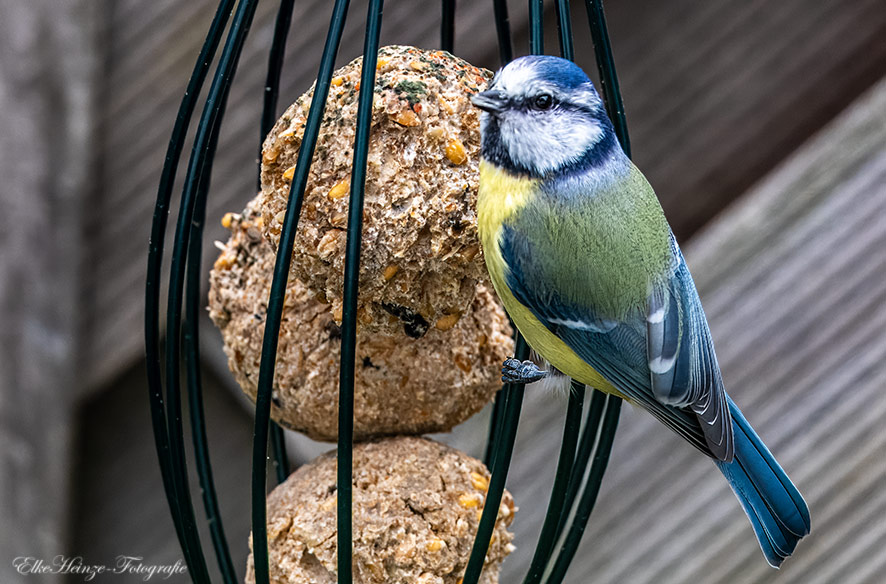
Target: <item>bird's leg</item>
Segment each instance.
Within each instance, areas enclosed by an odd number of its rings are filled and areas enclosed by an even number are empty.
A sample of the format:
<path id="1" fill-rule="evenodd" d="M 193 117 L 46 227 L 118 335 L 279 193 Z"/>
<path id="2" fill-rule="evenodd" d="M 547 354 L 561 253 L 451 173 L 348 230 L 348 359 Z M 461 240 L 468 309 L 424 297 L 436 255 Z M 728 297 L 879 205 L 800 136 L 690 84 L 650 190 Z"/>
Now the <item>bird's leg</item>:
<path id="1" fill-rule="evenodd" d="M 541 380 L 547 376 L 548 372 L 541 369 L 533 362 L 529 360 L 523 361 L 513 358 L 505 359 L 502 369 L 502 381 L 506 383 L 523 384 L 529 384 Z"/>

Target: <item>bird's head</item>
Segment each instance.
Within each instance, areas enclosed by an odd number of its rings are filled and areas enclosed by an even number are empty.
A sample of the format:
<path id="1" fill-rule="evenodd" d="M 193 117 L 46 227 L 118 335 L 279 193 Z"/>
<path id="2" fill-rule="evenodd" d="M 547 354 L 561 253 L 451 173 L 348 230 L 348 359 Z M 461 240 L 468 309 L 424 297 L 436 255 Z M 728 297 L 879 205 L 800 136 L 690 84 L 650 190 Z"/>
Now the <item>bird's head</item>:
<path id="1" fill-rule="evenodd" d="M 613 147 L 617 148 L 614 132 L 602 102 L 591 81 L 579 67 L 567 60 L 550 56 L 527 56 L 516 59 L 498 71 L 488 89 L 474 96 L 472 103 L 485 112 L 481 115 L 482 151 L 484 158 L 510 171 L 542 178 L 571 168 L 600 163 L 609 157 Z"/>

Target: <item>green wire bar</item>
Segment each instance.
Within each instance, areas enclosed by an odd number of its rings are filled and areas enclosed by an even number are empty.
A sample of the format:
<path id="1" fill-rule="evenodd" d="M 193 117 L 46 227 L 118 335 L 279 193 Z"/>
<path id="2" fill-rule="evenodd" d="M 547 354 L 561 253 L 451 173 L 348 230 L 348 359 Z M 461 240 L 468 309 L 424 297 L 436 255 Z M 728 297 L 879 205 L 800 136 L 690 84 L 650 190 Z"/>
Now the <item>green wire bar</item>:
<path id="1" fill-rule="evenodd" d="M 581 541 L 582 537 L 596 500 L 608 462 L 616 431 L 622 402 L 620 398 L 610 395 L 607 399 L 607 405 L 599 440 L 586 484 L 578 505 L 575 516 L 549 577 L 545 580 L 545 584 L 558 584 L 562 582 Z"/>
<path id="2" fill-rule="evenodd" d="M 441 37 L 440 44 L 442 49 L 451 53 L 454 51 L 455 25 L 456 0 L 442 0 L 441 13 Z"/>
<path id="3" fill-rule="evenodd" d="M 608 396 L 602 392 L 594 390 L 592 394 L 591 404 L 586 415 L 586 421 L 579 440 L 579 445 L 564 497 L 564 501 L 556 530 L 553 535 L 552 540 L 556 542 L 560 537 L 572 510 L 595 446 L 605 405 Z"/>
<path id="4" fill-rule="evenodd" d="M 258 155 L 258 159 L 261 160 L 261 151 L 265 138 L 277 121 L 277 103 L 279 95 L 279 87 L 285 55 L 285 49 L 294 9 L 294 0 L 281 0 L 275 21 L 275 28 L 270 47 L 268 62 L 268 67 L 263 94 L 263 106 L 261 116 Z M 259 165 L 257 175 L 257 190 L 261 191 L 261 165 Z"/>
<path id="5" fill-rule="evenodd" d="M 221 111 L 231 84 L 237 61 L 254 12 L 254 3 L 241 2 L 234 17 L 202 115 L 189 162 L 175 236 L 170 275 L 166 338 L 167 360 L 166 424 L 168 435 L 169 466 L 178 509 L 179 533 L 183 543 L 183 551 L 194 581 L 209 582 L 208 571 L 200 543 L 188 483 L 183 438 L 180 386 L 180 343 L 182 331 L 182 301 L 189 234 L 202 179 L 211 171 L 211 152 L 214 148 L 212 136 L 221 122 Z M 150 312 L 145 319 L 155 321 Z M 158 197 L 158 207 L 162 196 L 162 192 Z"/>
<path id="6" fill-rule="evenodd" d="M 261 149 L 265 138 L 276 122 L 277 116 L 276 110 L 279 93 L 279 86 L 284 59 L 287 36 L 290 28 L 294 7 L 294 0 L 281 0 L 276 18 L 274 33 L 269 54 L 268 67 L 264 89 L 263 107 L 261 116 L 258 159 L 261 160 Z M 274 466 L 278 483 L 285 481 L 290 472 L 283 429 L 276 423 L 272 421 L 270 425 L 270 439 Z M 259 165 L 257 176 L 257 189 L 261 191 L 261 166 Z"/>
<path id="7" fill-rule="evenodd" d="M 481 574 L 497 517 L 512 456 L 524 393 L 524 386 L 509 384 L 500 392 L 499 400 L 503 398 L 502 415 L 499 419 L 491 468 L 491 476 L 481 517 L 463 580 L 463 584 L 476 584 Z M 516 338 L 515 357 L 523 361 L 529 357 L 529 347 L 519 333 Z"/>
<path id="8" fill-rule="evenodd" d="M 211 178 L 211 164 L 203 167 L 202 175 L 199 180 L 196 203 L 189 236 L 187 266 L 187 293 L 185 299 L 185 320 L 183 326 L 184 356 L 186 367 L 190 417 L 197 470 L 203 497 L 204 507 L 219 568 L 225 584 L 235 584 L 237 579 L 226 538 L 215 489 L 206 434 L 202 393 L 199 345 L 199 320 L 201 312 L 202 250 L 202 238 L 205 221 L 206 202 Z M 219 133 L 217 124 L 210 137 L 207 155 L 210 160 L 214 157 L 218 142 Z M 227 96 L 223 96 L 221 110 L 225 109 Z"/>
<path id="9" fill-rule="evenodd" d="M 370 0 L 365 39 L 360 86 L 366 89 L 359 94 L 349 205 L 349 215 L 347 231 L 342 327 L 337 465 L 338 480 L 337 515 L 338 527 L 337 560 L 339 584 L 348 584 L 352 582 L 352 482 L 356 329 L 360 253 L 362 241 L 362 221 L 366 172 L 374 91 L 376 70 L 383 5 L 382 0 Z"/>
<path id="10" fill-rule="evenodd" d="M 556 539 L 554 535 L 558 529 L 564 509 L 568 511 L 566 493 L 568 489 L 574 463 L 576 447 L 580 430 L 585 388 L 582 384 L 572 380 L 571 384 L 561 447 L 558 464 L 546 514 L 529 569 L 523 584 L 538 584 L 554 550 Z M 561 56 L 573 61 L 573 41 L 568 17 L 569 13 L 568 0 L 557 0 L 557 8 L 559 41 Z"/>
<path id="11" fill-rule="evenodd" d="M 208 524 L 220 571 L 225 584 L 234 584 L 237 580 L 224 531 L 213 480 L 207 445 L 202 400 L 202 384 L 200 379 L 198 323 L 200 312 L 200 284 L 203 274 L 201 269 L 203 228 L 205 223 L 205 212 L 211 172 L 211 164 L 205 164 L 199 184 L 191 230 L 188 250 L 186 312 L 184 327 L 185 351 L 192 429 L 196 461 Z M 261 123 L 261 136 L 267 135 L 276 118 L 276 107 L 286 39 L 293 12 L 293 0 L 283 0 L 278 10 L 274 35 L 270 52 Z M 283 431 L 277 424 L 272 423 L 270 440 L 274 456 L 273 460 L 278 483 L 284 481 L 289 473 Z M 207 160 L 213 160 L 218 140 L 219 121 L 213 129 L 207 153 Z M 218 109 L 222 112 L 226 109 L 227 97 L 226 92 Z M 239 59 L 239 49 L 235 59 Z M 260 171 L 257 178 L 260 182 Z"/>
<path id="12" fill-rule="evenodd" d="M 523 398 L 524 386 L 509 384 L 499 392 L 496 402 L 502 401 L 499 412 L 493 411 L 495 426 L 490 432 L 494 439 L 491 447 L 487 447 L 491 477 L 480 521 L 463 579 L 463 584 L 477 584 L 481 575 L 490 541 L 497 517 L 511 459 Z M 539 0 L 530 0 L 530 50 L 535 54 L 539 54 L 543 49 L 543 2 Z M 522 336 L 518 332 L 515 336 L 515 358 L 523 361 L 529 357 L 529 348 Z"/>
<path id="13" fill-rule="evenodd" d="M 489 421 L 486 446 L 484 450 L 483 463 L 487 468 L 491 468 L 493 455 L 495 451 L 496 435 L 499 429 L 504 403 L 504 393 L 503 389 L 496 393 Z"/>
<path id="14" fill-rule="evenodd" d="M 538 584 L 553 552 L 557 538 L 556 534 L 562 514 L 566 508 L 565 492 L 572 477 L 572 472 L 575 461 L 575 453 L 581 426 L 581 417 L 585 392 L 585 386 L 573 380 L 570 390 L 561 448 L 554 482 L 544 522 L 537 542 L 536 550 L 523 584 Z"/>
<path id="15" fill-rule="evenodd" d="M 336 0 L 322 56 L 316 84 L 292 181 L 279 243 L 268 306 L 257 389 L 256 412 L 253 447 L 252 500 L 253 553 L 256 584 L 265 584 L 269 583 L 268 549 L 266 527 L 266 464 L 268 431 L 273 380 L 282 311 L 296 229 L 300 215 L 311 161 L 313 157 L 328 94 L 335 60 L 339 48 L 347 14 L 349 0 Z"/>
<path id="16" fill-rule="evenodd" d="M 165 234 L 173 186 L 188 127 L 201 89 L 219 44 L 234 0 L 222 0 L 219 5 L 189 81 L 174 123 L 161 175 L 154 212 L 148 252 L 145 301 L 145 345 L 146 365 L 152 426 L 163 484 L 177 536 L 188 566 L 193 565 L 188 541 L 185 536 L 183 515 L 179 497 L 175 485 L 170 450 L 168 425 L 165 414 L 161 373 L 159 312 L 160 278 Z"/>
<path id="17" fill-rule="evenodd" d="M 556 0 L 555 4 L 558 28 L 558 32 L 561 57 L 570 61 L 574 61 L 573 37 L 572 33 L 569 2 L 568 0 Z"/>
<path id="18" fill-rule="evenodd" d="M 534 55 L 544 55 L 544 28 L 543 24 L 544 4 L 544 0 L 529 0 L 529 39 L 530 53 Z"/>
<path id="19" fill-rule="evenodd" d="M 500 58 L 500 65 L 504 66 L 513 59 L 513 52 L 507 4 L 506 0 L 493 0 L 493 8 Z M 495 396 L 490 417 L 486 446 L 484 450 L 483 463 L 487 468 L 491 468 L 496 441 L 495 438 L 498 431 L 504 404 L 504 391 L 500 390 Z"/>
<path id="20" fill-rule="evenodd" d="M 507 0 L 493 0 L 494 17 L 498 42 L 500 58 L 500 62 L 502 66 L 513 60 L 513 48 L 510 29 Z"/>
<path id="21" fill-rule="evenodd" d="M 585 0 L 585 3 L 594 50 L 595 57 L 600 74 L 601 86 L 604 102 L 620 143 L 627 156 L 631 158 L 631 150 L 624 107 L 618 80 L 602 3 L 602 0 Z"/>
<path id="22" fill-rule="evenodd" d="M 197 129 L 185 179 L 173 246 L 166 331 L 166 396 L 162 384 L 159 333 L 159 295 L 163 245 L 173 184 L 196 102 L 235 4 L 233 0 L 221 0 L 177 115 L 160 180 L 149 248 L 146 293 L 145 336 L 151 415 L 162 478 L 176 532 L 194 583 L 211 581 L 199 539 L 188 482 L 181 415 L 180 359 L 184 358 L 196 462 L 209 529 L 224 583 L 237 582 L 222 524 L 212 476 L 203 410 L 198 327 L 200 297 L 202 238 L 212 165 L 229 90 L 259 0 L 239 0 Z M 287 204 L 268 305 L 256 402 L 252 479 L 253 548 L 256 584 L 269 582 L 266 524 L 267 443 L 273 448 L 277 482 L 283 481 L 289 473 L 282 430 L 270 420 L 270 403 L 284 295 L 303 198 L 348 9 L 349 0 L 336 0 Z M 583 429 L 581 423 L 585 395 L 583 385 L 572 382 L 557 469 L 543 528 L 524 583 L 560 583 L 577 549 L 598 494 L 616 430 L 621 400 L 593 390 Z M 351 550 L 354 365 L 362 211 L 373 92 L 360 93 L 350 193 L 342 331 L 342 360 L 340 373 L 338 467 L 338 583 L 352 582 Z M 464 577 L 463 584 L 477 584 L 498 512 L 512 456 L 524 393 L 523 386 L 505 386 L 496 397 L 484 459 L 492 473 L 484 509 Z M 600 0 L 585 0 L 601 80 L 603 97 L 624 150 L 630 154 L 624 113 Z M 281 0 L 269 56 L 260 131 L 262 140 L 274 123 L 286 40 L 292 20 L 294 0 Z M 369 0 L 361 86 L 373 87 L 384 1 Z M 505 65 L 513 56 L 506 0 L 492 0 L 501 61 Z M 561 56 L 574 58 L 569 0 L 555 0 Z M 529 0 L 531 53 L 544 53 L 543 0 Z M 456 0 L 442 0 L 440 38 L 442 49 L 453 51 Z M 517 334 L 515 356 L 524 360 L 530 353 L 525 341 Z"/>
<path id="23" fill-rule="evenodd" d="M 223 107 L 233 79 L 240 53 L 254 15 L 256 2 L 242 0 L 238 6 L 219 62 L 218 69 L 210 88 L 195 138 L 187 170 L 173 248 L 167 309 L 166 349 L 167 355 L 167 415 L 174 482 L 183 512 L 185 538 L 190 548 L 189 554 L 194 565 L 189 565 L 197 582 L 209 582 L 208 571 L 197 531 L 188 485 L 181 416 L 180 379 L 180 349 L 183 290 L 188 246 L 196 206 L 201 195 L 200 182 L 207 183 L 212 164 L 213 137 L 219 130 L 223 115 Z"/>

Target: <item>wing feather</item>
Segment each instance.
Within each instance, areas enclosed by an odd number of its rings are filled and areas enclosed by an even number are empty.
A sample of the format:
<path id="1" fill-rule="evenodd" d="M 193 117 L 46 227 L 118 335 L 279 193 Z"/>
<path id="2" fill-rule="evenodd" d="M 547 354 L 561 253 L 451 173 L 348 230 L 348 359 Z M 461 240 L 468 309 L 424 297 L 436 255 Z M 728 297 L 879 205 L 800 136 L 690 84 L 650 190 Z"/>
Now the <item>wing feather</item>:
<path id="1" fill-rule="evenodd" d="M 651 389 L 658 400 L 676 407 L 688 408 L 697 415 L 710 452 L 720 460 L 731 460 L 734 452 L 731 418 L 727 406 L 725 389 L 713 346 L 711 335 L 698 295 L 682 254 L 674 245 L 676 268 L 663 290 L 651 294 L 649 314 L 659 305 L 666 307 L 660 323 L 647 317 L 647 334 Z M 677 350 L 672 359 L 662 358 L 670 356 L 675 346 Z M 661 302 L 658 298 L 662 296 L 670 300 Z"/>
<path id="2" fill-rule="evenodd" d="M 508 266 L 507 283 L 514 296 L 580 357 L 624 394 L 703 452 L 720 460 L 731 461 L 733 454 L 732 426 L 721 376 L 714 352 L 710 332 L 693 282 L 679 249 L 674 245 L 674 269 L 650 295 L 646 307 L 638 307 L 620 320 L 600 315 L 595 309 L 553 289 L 533 256 L 532 244 L 516 230 L 508 229 L 500 245 L 503 258 Z"/>

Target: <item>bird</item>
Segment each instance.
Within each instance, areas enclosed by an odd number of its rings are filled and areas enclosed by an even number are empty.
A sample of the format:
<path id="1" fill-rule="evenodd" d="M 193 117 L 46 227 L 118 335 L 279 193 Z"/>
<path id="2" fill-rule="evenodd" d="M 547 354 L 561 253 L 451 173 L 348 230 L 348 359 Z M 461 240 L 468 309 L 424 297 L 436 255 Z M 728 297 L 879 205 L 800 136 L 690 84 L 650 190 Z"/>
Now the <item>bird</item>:
<path id="1" fill-rule="evenodd" d="M 478 232 L 490 279 L 510 318 L 543 365 L 511 358 L 503 362 L 503 381 L 521 384 L 571 378 L 644 409 L 714 461 L 727 480 L 748 517 L 767 562 L 777 569 L 811 528 L 809 508 L 800 493 L 725 390 L 710 331 L 693 279 L 653 188 L 622 149 L 602 101 L 589 77 L 575 63 L 555 56 L 530 55 L 513 60 L 498 71 L 486 89 L 471 98 L 480 111 L 481 149 L 477 212 Z"/>

